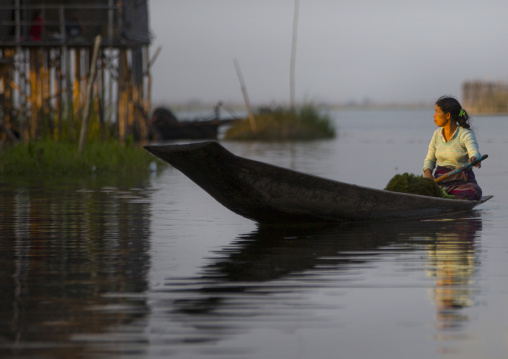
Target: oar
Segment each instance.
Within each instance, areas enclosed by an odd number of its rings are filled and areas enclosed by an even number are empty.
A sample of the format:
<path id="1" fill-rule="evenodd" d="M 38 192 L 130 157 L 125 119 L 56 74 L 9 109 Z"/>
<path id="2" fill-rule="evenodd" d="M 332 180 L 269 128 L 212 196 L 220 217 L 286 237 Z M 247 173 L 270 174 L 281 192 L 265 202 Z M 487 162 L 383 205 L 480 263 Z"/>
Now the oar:
<path id="1" fill-rule="evenodd" d="M 467 169 L 479 163 L 488 157 L 487 153 L 478 159 L 470 163 L 468 163 L 460 167 L 441 176 L 435 179 L 435 182 L 438 183 L 444 180 L 449 177 Z"/>

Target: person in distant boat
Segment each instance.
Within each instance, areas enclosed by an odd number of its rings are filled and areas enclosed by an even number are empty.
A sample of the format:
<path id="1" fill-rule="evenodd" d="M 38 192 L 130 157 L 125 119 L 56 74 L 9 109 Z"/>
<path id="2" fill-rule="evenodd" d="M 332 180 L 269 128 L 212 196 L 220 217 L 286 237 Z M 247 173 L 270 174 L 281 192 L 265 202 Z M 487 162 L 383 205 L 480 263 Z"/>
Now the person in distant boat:
<path id="1" fill-rule="evenodd" d="M 469 124 L 470 117 L 455 98 L 446 96 L 442 96 L 436 101 L 435 108 L 434 121 L 439 128 L 434 133 L 429 145 L 428 153 L 424 161 L 423 170 L 425 178 L 436 178 L 445 174 L 457 168 L 473 161 L 481 157 L 476 138 Z M 482 191 L 477 182 L 472 167 L 440 182 L 439 185 L 449 194 L 454 196 L 458 199 L 477 200 L 481 199 Z M 481 168 L 481 162 L 474 166 Z"/>
<path id="2" fill-rule="evenodd" d="M 41 41 L 42 36 L 43 20 L 42 12 L 39 10 L 37 10 L 34 15 L 32 19 L 31 25 L 29 31 L 30 36 L 33 41 Z"/>

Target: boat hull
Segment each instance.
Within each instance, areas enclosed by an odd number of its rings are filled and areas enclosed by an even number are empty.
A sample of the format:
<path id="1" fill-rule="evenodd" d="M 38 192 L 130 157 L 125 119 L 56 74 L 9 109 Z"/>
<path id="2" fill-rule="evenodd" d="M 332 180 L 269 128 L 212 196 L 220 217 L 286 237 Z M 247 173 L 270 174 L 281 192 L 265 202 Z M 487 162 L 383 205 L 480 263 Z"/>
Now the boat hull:
<path id="1" fill-rule="evenodd" d="M 224 119 L 226 120 L 215 119 L 211 120 L 191 121 L 183 121 L 176 123 L 168 123 L 153 125 L 153 130 L 156 134 L 157 140 L 161 141 L 187 139 L 190 140 L 204 140 L 217 139 L 219 131 L 219 127 L 230 123 L 234 120 Z"/>
<path id="2" fill-rule="evenodd" d="M 448 214 L 470 210 L 483 201 L 454 200 L 379 190 L 331 180 L 236 156 L 214 141 L 192 144 L 156 146 L 145 146 L 145 149 L 178 169 L 223 205 L 238 214 L 262 224 L 337 222 L 368 221 L 382 221 L 437 217 Z"/>

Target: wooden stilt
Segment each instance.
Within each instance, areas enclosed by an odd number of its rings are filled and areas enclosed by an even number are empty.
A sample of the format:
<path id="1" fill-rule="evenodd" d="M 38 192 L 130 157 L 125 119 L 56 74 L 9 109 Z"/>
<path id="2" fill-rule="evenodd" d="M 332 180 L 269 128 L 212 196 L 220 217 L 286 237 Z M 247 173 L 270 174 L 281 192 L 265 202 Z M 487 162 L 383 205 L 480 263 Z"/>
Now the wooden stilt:
<path id="1" fill-rule="evenodd" d="M 127 116 L 128 96 L 127 81 L 126 81 L 128 69 L 127 54 L 125 49 L 121 49 L 120 52 L 119 66 L 118 89 L 118 115 L 119 137 L 120 142 L 125 143 L 127 134 Z"/>
<path id="2" fill-rule="evenodd" d="M 74 69 L 73 92 L 73 97 L 74 117 L 76 121 L 76 118 L 79 122 L 79 114 L 81 110 L 81 53 L 81 49 L 74 49 Z"/>
<path id="3" fill-rule="evenodd" d="M 29 126 L 30 139 L 32 140 L 36 138 L 37 130 L 37 114 L 38 110 L 37 101 L 37 78 L 38 66 L 37 55 L 38 49 L 30 49 L 30 59 L 29 57 L 30 64 L 30 106 L 31 114 Z"/>

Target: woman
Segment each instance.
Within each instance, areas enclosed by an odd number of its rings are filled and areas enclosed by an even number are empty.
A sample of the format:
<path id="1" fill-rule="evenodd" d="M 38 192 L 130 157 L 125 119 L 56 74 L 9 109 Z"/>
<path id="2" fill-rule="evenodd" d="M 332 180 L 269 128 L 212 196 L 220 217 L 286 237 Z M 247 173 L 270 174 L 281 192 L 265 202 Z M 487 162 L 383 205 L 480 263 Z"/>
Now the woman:
<path id="1" fill-rule="evenodd" d="M 443 96 L 436 101 L 435 108 L 434 121 L 439 128 L 435 131 L 430 143 L 428 153 L 425 159 L 423 169 L 425 178 L 436 178 L 443 175 L 452 170 L 473 161 L 481 156 L 479 150 L 475 135 L 470 129 L 469 120 L 469 116 L 457 100 L 451 97 Z M 477 182 L 472 168 L 452 176 L 440 182 L 439 185 L 446 190 L 447 193 L 454 196 L 459 199 L 476 200 L 481 199 L 482 191 Z M 482 164 L 478 163 L 475 167 L 480 168 Z M 437 167 L 433 175 L 432 173 L 437 163 Z"/>

